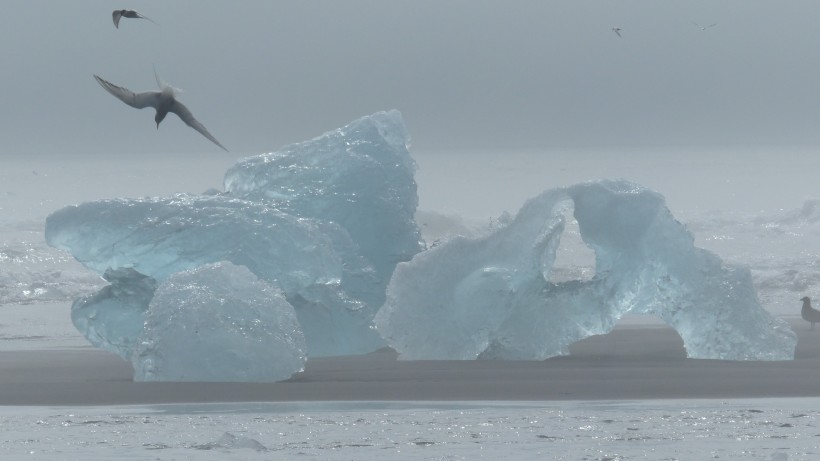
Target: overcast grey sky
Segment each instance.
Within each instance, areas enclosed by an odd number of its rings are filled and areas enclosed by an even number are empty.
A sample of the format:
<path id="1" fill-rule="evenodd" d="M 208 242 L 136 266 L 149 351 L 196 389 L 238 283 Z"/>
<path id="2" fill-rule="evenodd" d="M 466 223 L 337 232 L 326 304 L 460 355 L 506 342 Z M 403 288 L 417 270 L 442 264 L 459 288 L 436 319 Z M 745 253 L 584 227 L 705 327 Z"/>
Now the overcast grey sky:
<path id="1" fill-rule="evenodd" d="M 178 0 L 107 1 L 6 0 L 0 22 L 0 156 L 81 152 L 123 154 L 147 152 L 201 152 L 222 156 L 218 148 L 171 115 L 156 131 L 151 110 L 130 109 L 97 86 L 92 73 L 136 91 L 155 89 L 152 66 L 171 84 L 185 91 L 180 98 L 199 120 L 234 154 L 252 155 L 304 140 L 378 110 L 394 108 L 401 110 L 413 138 L 413 149 L 548 148 L 559 146 L 722 145 L 820 144 L 820 27 L 820 3 L 815 0 L 780 2 L 752 0 L 629 1 L 335 0 L 248 1 Z M 118 31 L 111 23 L 113 8 L 135 8 L 159 24 L 123 18 Z M 718 25 L 702 32 L 693 22 Z M 623 39 L 611 32 L 613 25 L 622 28 Z"/>

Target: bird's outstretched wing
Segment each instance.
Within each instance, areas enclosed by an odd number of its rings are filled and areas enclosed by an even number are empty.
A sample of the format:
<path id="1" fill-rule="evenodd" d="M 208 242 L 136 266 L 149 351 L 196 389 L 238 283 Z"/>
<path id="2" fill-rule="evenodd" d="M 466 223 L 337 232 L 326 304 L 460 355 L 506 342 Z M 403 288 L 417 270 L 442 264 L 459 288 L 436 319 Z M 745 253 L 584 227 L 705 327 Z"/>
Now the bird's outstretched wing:
<path id="1" fill-rule="evenodd" d="M 224 150 L 228 153 L 228 149 L 226 148 L 214 137 L 208 131 L 200 122 L 196 120 L 188 108 L 178 100 L 176 100 L 169 111 L 174 113 L 186 124 L 197 131 Z"/>
<path id="2" fill-rule="evenodd" d="M 149 21 L 155 24 L 157 24 L 157 23 L 148 17 L 136 12 L 137 11 L 133 11 L 133 14 L 134 12 L 136 18 L 144 19 Z"/>
<path id="3" fill-rule="evenodd" d="M 152 19 L 147 16 L 144 16 L 140 14 L 133 10 L 127 10 L 123 16 L 127 18 L 138 19 L 144 19 L 152 22 L 155 24 L 157 23 Z"/>
<path id="4" fill-rule="evenodd" d="M 160 94 L 159 92 L 149 92 L 135 93 L 127 89 L 115 85 L 103 79 L 96 75 L 94 75 L 95 78 L 100 85 L 110 93 L 122 101 L 130 106 L 140 109 L 147 107 L 152 107 L 156 108 L 158 105 Z"/>
<path id="5" fill-rule="evenodd" d="M 122 16 L 122 10 L 114 10 L 112 14 L 113 21 L 114 23 L 116 28 L 118 28 L 118 25 L 120 20 Z"/>

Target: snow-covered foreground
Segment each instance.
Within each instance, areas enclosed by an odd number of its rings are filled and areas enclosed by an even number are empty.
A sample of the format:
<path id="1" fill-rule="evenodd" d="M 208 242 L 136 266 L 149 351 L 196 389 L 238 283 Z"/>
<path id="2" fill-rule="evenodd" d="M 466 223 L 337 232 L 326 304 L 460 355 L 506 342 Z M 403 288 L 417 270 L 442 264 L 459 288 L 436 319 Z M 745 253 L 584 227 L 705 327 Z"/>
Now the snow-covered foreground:
<path id="1" fill-rule="evenodd" d="M 0 407 L 0 459 L 62 460 L 155 459 L 307 459 L 336 460 L 371 459 L 436 460 L 510 459 L 591 460 L 720 460 L 814 460 L 820 453 L 820 399 L 802 399 L 621 401 L 615 402 L 508 403 L 504 402 L 446 403 L 414 402 L 390 403 L 357 402 L 343 403 L 330 402 L 312 403 L 173 405 L 142 407 Z"/>

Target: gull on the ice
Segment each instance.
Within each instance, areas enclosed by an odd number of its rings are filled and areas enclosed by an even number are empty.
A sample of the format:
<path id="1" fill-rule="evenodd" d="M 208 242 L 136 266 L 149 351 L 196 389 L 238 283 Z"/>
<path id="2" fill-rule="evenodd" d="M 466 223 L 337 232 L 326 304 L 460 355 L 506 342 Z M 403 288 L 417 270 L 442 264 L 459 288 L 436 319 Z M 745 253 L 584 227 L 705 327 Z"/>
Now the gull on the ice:
<path id="1" fill-rule="evenodd" d="M 814 330 L 815 323 L 820 322 L 820 311 L 812 307 L 810 298 L 806 296 L 800 299 L 803 303 L 801 311 L 801 315 L 803 319 L 811 323 L 811 329 Z"/>
<path id="2" fill-rule="evenodd" d="M 620 32 L 622 29 L 618 27 L 612 27 L 612 31 L 615 32 L 618 36 L 622 38 Z"/>
<path id="3" fill-rule="evenodd" d="M 166 116 L 170 112 L 175 114 L 186 124 L 226 151 L 228 151 L 200 122 L 196 120 L 188 108 L 176 99 L 176 94 L 172 87 L 160 81 L 155 70 L 155 77 L 161 91 L 151 91 L 135 93 L 125 88 L 117 86 L 96 75 L 93 76 L 101 86 L 110 93 L 128 105 L 139 109 L 150 107 L 156 109 L 155 121 L 158 129 L 160 123 Z"/>
<path id="4" fill-rule="evenodd" d="M 692 23 L 698 27 L 701 31 L 704 31 L 708 29 L 717 25 L 717 23 L 713 23 L 706 26 L 702 26 L 696 22 L 692 21 Z"/>
<path id="5" fill-rule="evenodd" d="M 112 14 L 113 21 L 117 29 L 119 22 L 122 17 L 129 18 L 136 18 L 145 19 L 156 24 L 153 20 L 133 10 L 128 10 L 123 9 L 119 10 L 114 10 Z"/>

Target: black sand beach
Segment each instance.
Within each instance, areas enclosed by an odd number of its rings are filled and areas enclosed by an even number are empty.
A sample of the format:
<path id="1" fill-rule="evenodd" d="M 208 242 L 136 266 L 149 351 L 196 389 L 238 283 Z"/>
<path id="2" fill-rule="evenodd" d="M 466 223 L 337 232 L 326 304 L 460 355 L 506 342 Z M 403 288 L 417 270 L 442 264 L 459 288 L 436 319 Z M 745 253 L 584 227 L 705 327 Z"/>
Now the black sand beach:
<path id="1" fill-rule="evenodd" d="M 806 323 L 796 318 L 792 324 L 799 337 L 796 360 L 777 362 L 738 362 L 686 359 L 681 339 L 672 329 L 661 326 L 619 326 L 611 334 L 589 338 L 573 345 L 570 356 L 553 358 L 542 362 L 490 361 L 398 361 L 394 352 L 386 350 L 363 356 L 312 359 L 306 369 L 285 383 L 137 383 L 132 381 L 131 366 L 113 355 L 93 348 L 70 350 L 0 351 L 0 405 L 98 405 L 209 402 L 346 400 L 592 400 L 694 398 L 805 397 L 820 396 L 820 330 L 810 331 Z"/>
<path id="2" fill-rule="evenodd" d="M 542 361 L 398 361 L 394 352 L 385 350 L 363 356 L 311 359 L 303 371 L 284 383 L 133 383 L 131 366 L 114 355 L 90 347 L 72 350 L 0 351 L 0 405 L 98 405 L 258 401 L 374 400 L 589 400 L 701 398 L 806 397 L 820 396 L 820 329 L 813 331 L 801 319 L 793 319 L 792 325 L 799 337 L 795 360 L 774 362 L 739 362 L 687 359 L 679 336 L 670 328 L 663 326 L 629 325 L 619 326 L 608 335 L 592 337 L 571 346 L 571 355 Z"/>

